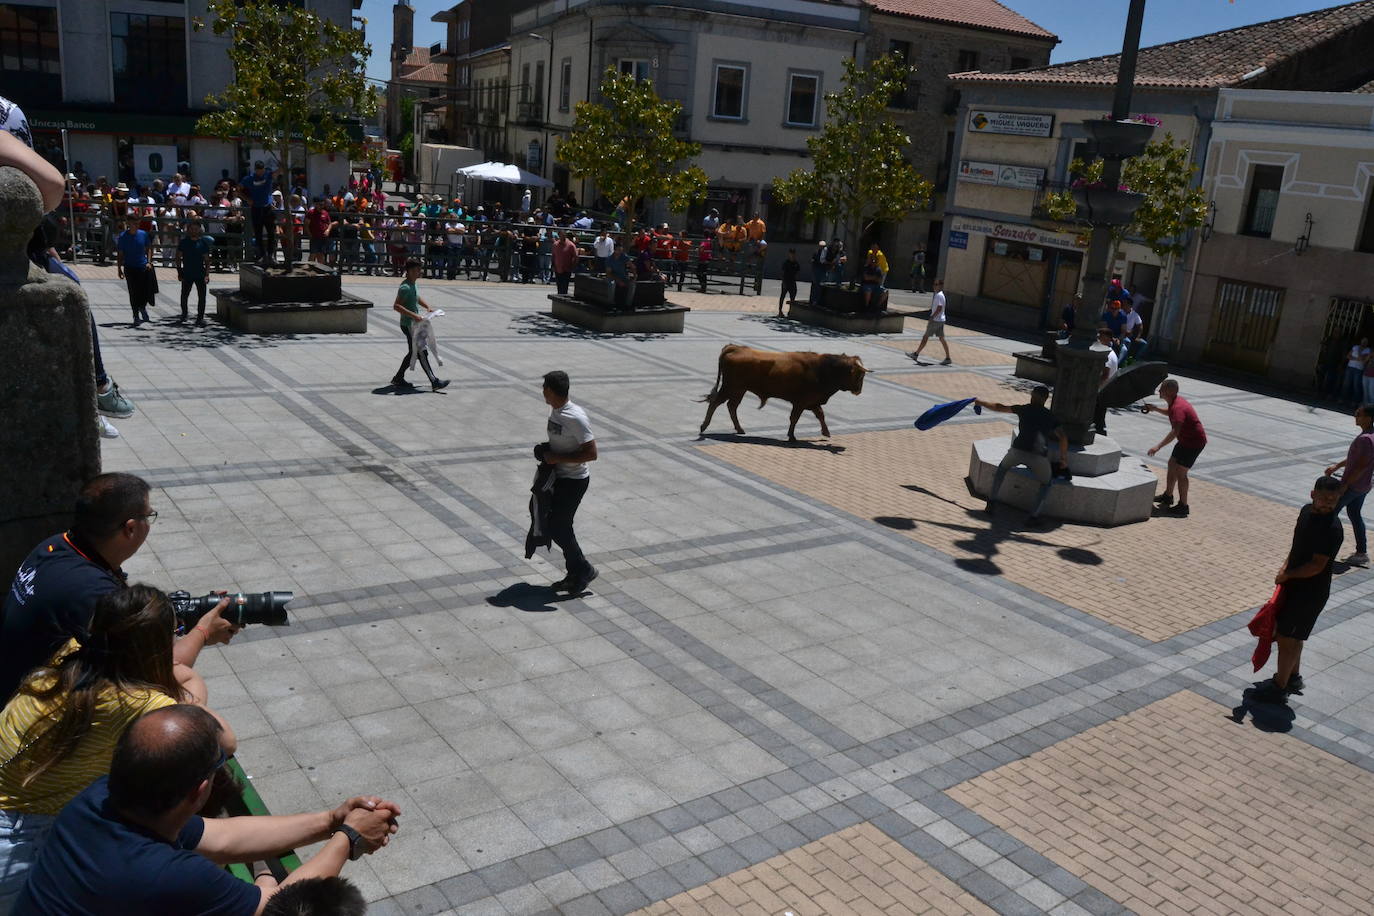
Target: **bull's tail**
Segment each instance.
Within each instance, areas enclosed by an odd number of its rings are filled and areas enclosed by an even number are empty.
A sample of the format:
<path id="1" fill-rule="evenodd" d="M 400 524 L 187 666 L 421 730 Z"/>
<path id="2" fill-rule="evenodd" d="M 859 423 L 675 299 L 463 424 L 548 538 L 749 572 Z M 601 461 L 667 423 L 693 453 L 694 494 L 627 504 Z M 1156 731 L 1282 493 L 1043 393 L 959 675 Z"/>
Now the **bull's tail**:
<path id="1" fill-rule="evenodd" d="M 696 402 L 711 402 L 719 392 L 723 374 L 724 357 L 725 355 L 723 351 L 718 361 L 718 372 L 712 388 L 708 394 Z"/>

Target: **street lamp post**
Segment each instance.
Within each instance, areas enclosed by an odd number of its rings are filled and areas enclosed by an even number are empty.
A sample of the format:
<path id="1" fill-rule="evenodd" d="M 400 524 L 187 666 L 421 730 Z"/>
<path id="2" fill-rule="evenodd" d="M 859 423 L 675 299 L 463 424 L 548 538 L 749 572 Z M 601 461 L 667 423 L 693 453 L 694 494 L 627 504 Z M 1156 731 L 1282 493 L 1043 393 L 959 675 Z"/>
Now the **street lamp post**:
<path id="1" fill-rule="evenodd" d="M 1057 373 L 1052 409 L 1072 443 L 1090 445 L 1094 438 L 1092 423 L 1102 368 L 1106 362 L 1107 347 L 1096 343 L 1096 330 L 1108 283 L 1106 274 L 1113 247 L 1111 230 L 1118 220 L 1103 219 L 1095 211 L 1088 216 L 1093 228 L 1090 245 L 1085 259 L 1082 302 L 1075 314 L 1075 327 L 1068 342 L 1057 349 Z M 1129 118 L 1133 84 L 1136 69 L 1145 0 L 1131 0 L 1127 20 L 1111 115 L 1112 121 L 1119 122 Z M 1102 189 L 1111 192 L 1119 187 L 1123 157 L 1107 155 L 1104 159 L 1101 182 Z"/>

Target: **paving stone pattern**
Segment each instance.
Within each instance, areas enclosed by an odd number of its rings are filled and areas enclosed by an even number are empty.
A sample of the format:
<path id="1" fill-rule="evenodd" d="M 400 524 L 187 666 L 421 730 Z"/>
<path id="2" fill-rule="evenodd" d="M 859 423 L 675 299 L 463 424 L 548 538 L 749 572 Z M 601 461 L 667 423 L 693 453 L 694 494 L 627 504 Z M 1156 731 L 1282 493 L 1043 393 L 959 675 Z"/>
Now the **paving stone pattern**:
<path id="1" fill-rule="evenodd" d="M 236 727 L 242 762 L 273 811 L 312 811 L 364 790 L 395 798 L 406 812 L 395 844 L 346 868 L 379 914 L 623 914 L 655 905 L 720 912 L 889 912 L 1108 913 L 1139 905 L 1134 849 L 1082 860 L 1083 804 L 1049 774 L 1038 802 L 1059 825 L 1054 848 L 1004 822 L 985 798 L 1017 803 L 1002 774 L 1057 752 L 1090 791 L 1104 766 L 1122 786 L 1169 784 L 1154 804 L 1164 825 L 1189 806 L 1232 834 L 1195 862 L 1191 880 L 1258 909 L 1301 909 L 1309 886 L 1236 869 L 1279 830 L 1328 852 L 1367 853 L 1368 838 L 1329 819 L 1330 798 L 1364 798 L 1373 766 L 1374 577 L 1344 567 L 1302 665 L 1309 685 L 1282 737 L 1225 719 L 1251 678 L 1245 619 L 1263 597 L 1316 471 L 1342 456 L 1353 430 L 1348 416 L 1184 377 L 1212 440 L 1195 470 L 1194 515 L 1108 531 L 1069 525 L 1025 533 L 1011 510 L 990 525 L 964 487 L 969 441 L 1010 427 L 970 415 L 917 435 L 912 417 L 965 391 L 1005 390 L 1012 352 L 1026 344 L 959 328 L 955 367 L 915 369 L 908 356 L 923 324 L 911 318 L 903 336 L 860 340 L 775 319 L 776 283 L 758 297 L 709 296 L 681 334 L 620 338 L 572 329 L 548 317 L 547 286 L 422 282 L 422 295 L 448 313 L 436 327 L 449 389 L 398 396 L 386 386 L 404 346 L 389 308 L 394 278 L 346 278 L 345 287 L 376 302 L 366 336 L 264 338 L 170 324 L 176 303 L 161 295 L 152 325 L 133 332 L 113 270 L 81 268 L 109 369 L 139 409 L 102 448 L 106 468 L 135 470 L 151 480 L 160 522 L 128 568 L 135 580 L 192 590 L 289 588 L 296 592 L 290 629 L 252 628 L 199 660 L 213 703 Z M 860 398 L 841 393 L 826 408 L 835 439 L 785 446 L 786 405 L 744 411 L 745 439 L 716 428 L 704 445 L 695 437 L 721 346 L 732 341 L 758 347 L 858 353 L 873 371 Z M 557 599 L 544 585 L 562 575 L 557 552 L 523 558 L 532 445 L 545 437 L 540 375 L 566 368 L 602 449 L 577 529 L 602 578 L 580 599 Z M 1234 803 L 1236 786 L 1275 786 L 1276 755 L 1317 776 L 1322 798 L 1269 787 L 1277 815 Z M 1164 435 L 1162 419 L 1122 413 L 1108 418 L 1114 436 L 1136 456 Z M 1325 910 L 1370 900 L 1346 859 L 1330 859 Z M 1117 745 L 1088 756 L 1078 748 L 1101 728 L 1125 729 Z M 1135 712 L 1167 709 L 1154 729 L 1136 727 Z M 1199 913 L 1218 904 L 1176 895 L 1169 902 Z M 930 297 L 894 293 L 899 308 L 925 308 Z"/>

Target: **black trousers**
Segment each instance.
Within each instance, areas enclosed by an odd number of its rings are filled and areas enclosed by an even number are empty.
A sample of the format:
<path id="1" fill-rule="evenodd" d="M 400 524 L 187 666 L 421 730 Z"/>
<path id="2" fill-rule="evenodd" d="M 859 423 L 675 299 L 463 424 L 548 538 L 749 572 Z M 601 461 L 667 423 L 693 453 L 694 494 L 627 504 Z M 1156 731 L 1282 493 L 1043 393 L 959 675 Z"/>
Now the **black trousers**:
<path id="1" fill-rule="evenodd" d="M 572 274 L 570 273 L 555 273 L 556 288 L 559 295 L 567 295 Z"/>
<path id="2" fill-rule="evenodd" d="M 412 335 L 412 326 L 407 326 L 403 328 L 406 338 L 406 353 L 399 367 L 392 380 L 394 382 L 404 381 L 406 373 L 410 364 L 410 350 Z M 429 361 L 427 351 L 422 351 L 419 355 L 419 363 L 432 385 L 436 380 Z"/>
<path id="3" fill-rule="evenodd" d="M 591 565 L 586 559 L 577 541 L 574 529 L 574 517 L 589 485 L 590 477 L 582 478 L 557 478 L 554 485 L 548 522 L 548 532 L 551 539 L 562 550 L 568 575 L 577 578 L 585 577 L 591 570 Z"/>
<path id="4" fill-rule="evenodd" d="M 152 281 L 152 269 L 146 267 L 142 269 L 126 267 L 124 271 L 129 300 L 134 322 L 145 321 L 149 320 L 147 309 L 152 302 L 153 296 L 151 285 Z"/>
<path id="5" fill-rule="evenodd" d="M 276 236 L 275 231 L 275 212 L 271 206 L 262 207 L 252 206 L 250 212 L 255 245 L 260 256 L 264 255 L 269 256 L 273 255 L 275 251 Z"/>
<path id="6" fill-rule="evenodd" d="M 797 296 L 797 281 L 794 279 L 784 279 L 781 284 L 780 295 L 778 305 L 781 312 L 785 300 L 790 301 L 795 301 Z"/>
<path id="7" fill-rule="evenodd" d="M 184 278 L 181 282 L 180 297 L 181 317 L 184 321 L 188 316 L 188 303 L 190 291 L 194 285 L 197 292 L 198 303 L 197 314 L 197 320 L 203 320 L 206 308 L 207 282 L 204 277 L 196 278 Z"/>

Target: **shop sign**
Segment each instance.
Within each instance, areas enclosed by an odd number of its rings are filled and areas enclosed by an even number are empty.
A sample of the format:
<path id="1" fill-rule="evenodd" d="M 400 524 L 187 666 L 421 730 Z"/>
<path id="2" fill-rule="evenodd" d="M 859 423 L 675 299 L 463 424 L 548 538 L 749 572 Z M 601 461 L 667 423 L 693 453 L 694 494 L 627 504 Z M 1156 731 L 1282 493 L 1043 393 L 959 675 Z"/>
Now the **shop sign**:
<path id="1" fill-rule="evenodd" d="M 1088 235 L 1049 231 L 1034 226 L 983 221 L 961 220 L 953 225 L 951 235 L 956 231 L 967 234 L 976 232 L 997 239 L 1023 242 L 1034 245 L 1067 249 L 1087 249 L 1089 241 Z"/>
<path id="2" fill-rule="evenodd" d="M 1001 167 L 995 163 L 969 161 L 965 160 L 960 162 L 958 180 L 982 184 L 994 185 L 998 183 L 998 175 Z"/>
<path id="3" fill-rule="evenodd" d="M 968 128 L 971 132 L 989 134 L 1002 134 L 1035 137 L 1051 137 L 1055 115 L 1045 113 L 1007 112 L 972 110 L 969 115 Z"/>
<path id="4" fill-rule="evenodd" d="M 959 169 L 958 180 L 1017 189 L 1036 190 L 1045 177 L 1045 169 L 996 163 L 961 160 Z"/>
<path id="5" fill-rule="evenodd" d="M 963 231 L 951 231 L 949 234 L 949 248 L 954 249 L 968 249 L 969 236 L 967 232 Z"/>

